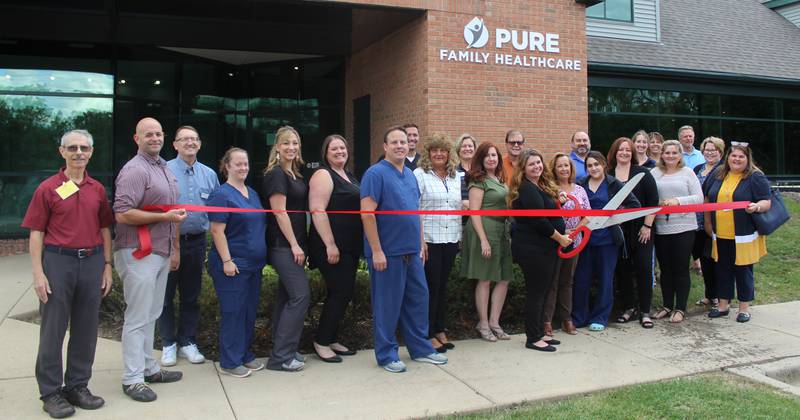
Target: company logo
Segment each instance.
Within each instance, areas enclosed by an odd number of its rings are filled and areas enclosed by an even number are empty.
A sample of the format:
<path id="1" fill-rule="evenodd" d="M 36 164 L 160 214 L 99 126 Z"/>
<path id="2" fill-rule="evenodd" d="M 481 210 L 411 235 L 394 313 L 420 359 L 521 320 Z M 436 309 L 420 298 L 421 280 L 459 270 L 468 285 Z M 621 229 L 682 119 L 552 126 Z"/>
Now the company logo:
<path id="1" fill-rule="evenodd" d="M 489 39 L 489 34 L 483 20 L 475 16 L 464 28 L 464 38 L 467 44 L 467 48 L 480 48 L 485 46 Z"/>

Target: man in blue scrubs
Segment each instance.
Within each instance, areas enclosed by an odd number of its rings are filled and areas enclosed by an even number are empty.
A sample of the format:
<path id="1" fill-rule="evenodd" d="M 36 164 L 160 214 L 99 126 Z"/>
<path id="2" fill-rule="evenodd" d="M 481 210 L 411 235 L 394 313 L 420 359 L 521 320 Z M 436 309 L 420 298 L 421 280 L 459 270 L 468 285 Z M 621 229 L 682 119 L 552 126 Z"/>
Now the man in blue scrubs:
<path id="1" fill-rule="evenodd" d="M 415 361 L 436 364 L 447 364 L 447 357 L 436 352 L 427 337 L 428 326 L 428 292 L 421 255 L 421 228 L 419 215 L 384 215 L 362 214 L 365 236 L 365 252 L 371 277 L 371 294 L 374 324 L 375 344 L 375 353 L 378 365 L 393 373 L 405 372 L 406 365 L 399 359 L 397 339 L 395 335 L 398 326 L 411 356 Z M 402 127 L 397 126 L 388 129 L 383 138 L 385 155 L 383 159 L 369 168 L 361 180 L 361 211 L 386 210 L 418 210 L 420 194 L 416 179 L 411 170 L 404 166 L 408 150 L 408 138 Z"/>

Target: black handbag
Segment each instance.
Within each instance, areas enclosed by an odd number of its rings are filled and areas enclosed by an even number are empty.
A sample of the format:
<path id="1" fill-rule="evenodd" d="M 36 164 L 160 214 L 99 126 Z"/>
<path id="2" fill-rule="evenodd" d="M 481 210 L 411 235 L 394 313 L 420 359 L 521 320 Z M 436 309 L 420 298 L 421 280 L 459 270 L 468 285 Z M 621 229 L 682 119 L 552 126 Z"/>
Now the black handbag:
<path id="1" fill-rule="evenodd" d="M 761 213 L 752 213 L 752 217 L 757 230 L 760 235 L 769 235 L 790 219 L 790 215 L 786 207 L 781 194 L 778 190 L 771 189 L 770 196 L 771 206 L 767 212 Z"/>

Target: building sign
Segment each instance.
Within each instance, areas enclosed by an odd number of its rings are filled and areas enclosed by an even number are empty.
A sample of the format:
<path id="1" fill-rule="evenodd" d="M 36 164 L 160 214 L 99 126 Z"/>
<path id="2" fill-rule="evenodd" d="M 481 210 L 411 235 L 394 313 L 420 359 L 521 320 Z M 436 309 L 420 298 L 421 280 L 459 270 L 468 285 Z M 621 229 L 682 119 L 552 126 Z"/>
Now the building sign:
<path id="1" fill-rule="evenodd" d="M 449 61 L 531 68 L 539 68 L 570 71 L 582 71 L 582 61 L 576 59 L 560 57 L 560 37 L 558 33 L 545 33 L 513 29 L 495 28 L 494 33 L 494 46 L 495 52 L 481 50 L 490 44 L 490 29 L 486 27 L 483 19 L 475 17 L 465 25 L 463 34 L 466 45 L 465 49 L 460 50 L 441 48 L 439 52 L 440 61 Z"/>

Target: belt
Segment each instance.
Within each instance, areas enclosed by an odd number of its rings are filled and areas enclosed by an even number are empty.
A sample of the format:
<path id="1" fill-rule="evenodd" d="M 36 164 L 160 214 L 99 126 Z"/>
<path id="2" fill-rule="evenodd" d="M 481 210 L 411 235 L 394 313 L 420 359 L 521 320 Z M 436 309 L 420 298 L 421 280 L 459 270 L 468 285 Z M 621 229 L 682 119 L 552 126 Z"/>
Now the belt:
<path id="1" fill-rule="evenodd" d="M 61 247 L 50 245 L 46 245 L 45 248 L 46 251 L 51 252 L 62 255 L 72 256 L 81 259 L 89 257 L 93 255 L 102 253 L 104 247 L 101 245 L 89 248 L 71 248 Z"/>
<path id="2" fill-rule="evenodd" d="M 197 240 L 201 238 L 205 238 L 205 232 L 201 232 L 203 233 L 191 234 L 181 234 L 180 237 L 181 241 L 192 241 Z"/>

